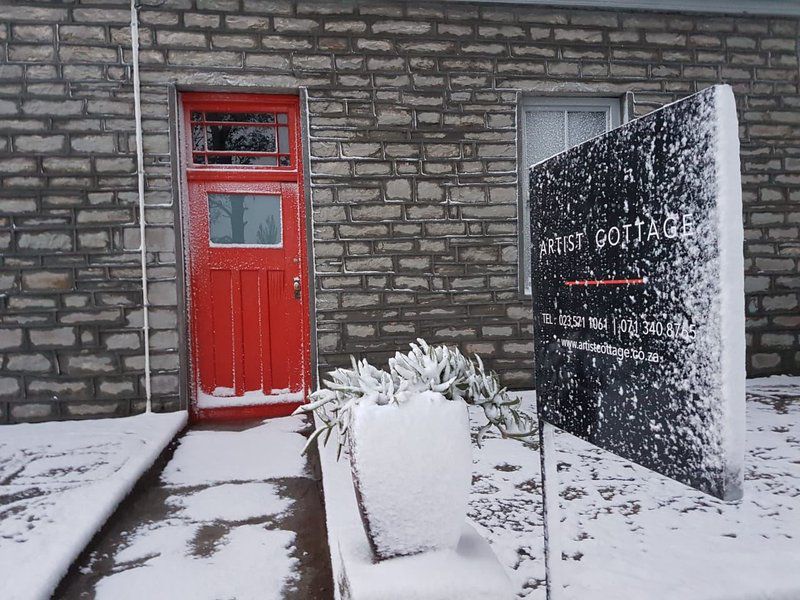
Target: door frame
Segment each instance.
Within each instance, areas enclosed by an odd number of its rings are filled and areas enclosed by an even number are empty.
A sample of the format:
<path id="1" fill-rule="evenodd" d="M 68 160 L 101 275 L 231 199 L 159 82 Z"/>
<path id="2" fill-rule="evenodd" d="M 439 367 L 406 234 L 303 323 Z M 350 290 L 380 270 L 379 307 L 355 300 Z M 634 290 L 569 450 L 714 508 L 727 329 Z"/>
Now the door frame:
<path id="1" fill-rule="evenodd" d="M 311 287 L 313 279 L 312 253 L 306 166 L 308 146 L 303 136 L 305 112 L 299 95 L 265 91 L 261 93 L 221 91 L 183 91 L 174 89 L 174 134 L 173 175 L 176 179 L 176 218 L 180 226 L 181 254 L 182 279 L 179 291 L 183 299 L 180 316 L 185 334 L 181 340 L 184 357 L 181 367 L 186 370 L 182 378 L 186 391 L 186 404 L 191 422 L 210 420 L 235 420 L 281 416 L 286 414 L 286 404 L 279 404 L 210 408 L 199 408 L 197 404 L 198 388 L 197 359 L 193 342 L 196 338 L 191 317 L 192 276 L 189 207 L 189 181 L 222 182 L 289 182 L 297 185 L 300 253 L 299 273 L 303 284 L 301 301 L 305 308 L 301 310 L 302 326 L 300 337 L 304 391 L 309 393 L 313 384 L 311 329 L 314 314 Z M 264 111 L 266 107 L 290 112 L 290 146 L 293 159 L 293 166 L 267 169 L 255 166 L 226 166 L 225 168 L 193 165 L 189 134 L 190 130 L 190 114 L 193 107 L 208 110 Z"/>

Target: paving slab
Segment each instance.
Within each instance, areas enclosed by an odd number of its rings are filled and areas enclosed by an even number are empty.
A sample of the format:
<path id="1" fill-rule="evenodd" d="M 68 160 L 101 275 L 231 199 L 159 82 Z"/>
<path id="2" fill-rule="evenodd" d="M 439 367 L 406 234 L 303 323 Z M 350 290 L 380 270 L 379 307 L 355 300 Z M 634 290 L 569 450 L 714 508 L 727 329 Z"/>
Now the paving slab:
<path id="1" fill-rule="evenodd" d="M 60 599 L 216 599 L 220 598 L 251 599 L 328 600 L 332 589 L 318 461 L 301 453 L 310 426 L 302 416 L 261 421 L 235 422 L 194 426 L 182 437 L 161 472 L 153 474 L 122 507 L 68 575 L 56 595 Z"/>

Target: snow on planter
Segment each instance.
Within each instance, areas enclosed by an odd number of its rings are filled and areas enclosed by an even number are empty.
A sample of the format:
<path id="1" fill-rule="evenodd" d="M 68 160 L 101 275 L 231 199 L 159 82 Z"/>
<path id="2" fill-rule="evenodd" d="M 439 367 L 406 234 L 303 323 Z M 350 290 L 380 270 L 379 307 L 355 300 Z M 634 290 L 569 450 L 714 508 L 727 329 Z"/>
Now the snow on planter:
<path id="1" fill-rule="evenodd" d="M 745 358 L 741 191 L 735 104 L 730 86 L 714 86 L 533 166 L 530 173 L 533 302 L 535 319 L 536 382 L 542 419 L 613 452 L 727 501 L 741 497 L 743 470 Z"/>
<path id="2" fill-rule="evenodd" d="M 471 481 L 472 464 L 468 414 L 466 404 L 448 400 L 439 393 L 427 391 L 411 394 L 398 404 L 382 405 L 364 400 L 353 408 L 350 443 L 352 471 L 361 515 L 374 554 L 381 559 L 455 547 L 462 533 Z"/>
<path id="3" fill-rule="evenodd" d="M 375 562 L 359 513 L 352 478 L 349 453 L 345 452 L 338 459 L 336 444 L 324 444 L 320 441 L 319 445 L 326 510 L 327 535 L 330 548 L 336 600 L 507 600 L 514 597 L 508 575 L 494 554 L 488 542 L 480 536 L 466 518 L 463 522 L 460 539 L 455 549 L 440 550 Z M 318 427 L 322 425 L 319 414 L 314 414 Z"/>

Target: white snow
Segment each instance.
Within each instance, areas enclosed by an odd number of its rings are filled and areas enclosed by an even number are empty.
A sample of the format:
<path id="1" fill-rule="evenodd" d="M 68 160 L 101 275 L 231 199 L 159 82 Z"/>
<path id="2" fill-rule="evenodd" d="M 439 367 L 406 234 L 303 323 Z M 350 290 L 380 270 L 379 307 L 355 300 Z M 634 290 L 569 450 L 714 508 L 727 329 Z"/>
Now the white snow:
<path id="1" fill-rule="evenodd" d="M 176 599 L 209 600 L 225 599 L 248 600 L 278 600 L 296 583 L 298 559 L 293 556 L 296 533 L 279 528 L 274 520 L 292 510 L 293 500 L 282 495 L 278 483 L 266 480 L 306 476 L 306 458 L 301 455 L 305 439 L 298 431 L 306 425 L 301 417 L 288 417 L 269 421 L 241 431 L 191 430 L 184 436 L 161 477 L 169 492 L 165 501 L 168 511 L 164 518 L 141 525 L 134 529 L 113 557 L 113 569 L 96 585 L 96 599 L 101 600 L 172 600 Z"/>
<path id="2" fill-rule="evenodd" d="M 268 530 L 259 525 L 246 525 L 235 528 L 216 546 L 212 555 L 192 557 L 186 555 L 194 530 L 179 524 L 177 528 L 161 529 L 159 540 L 168 540 L 167 544 L 158 546 L 151 540 L 139 548 L 145 551 L 134 558 L 134 553 L 128 551 L 126 559 L 146 561 L 143 566 L 123 570 L 101 580 L 96 589 L 98 599 L 121 600 L 198 599 L 277 600 L 282 598 L 282 591 L 297 560 L 290 557 L 288 551 L 294 540 L 294 533 L 282 530 Z"/>
<path id="3" fill-rule="evenodd" d="M 7 600 L 48 598 L 71 564 L 169 442 L 186 425 L 186 412 L 146 414 L 126 418 L 2 426 L 0 441 L 0 496 L 4 497 L 0 512 L 0 598 Z"/>
<path id="4" fill-rule="evenodd" d="M 283 514 L 292 504 L 291 499 L 279 497 L 277 486 L 269 482 L 258 483 L 224 484 L 200 490 L 187 496 L 172 496 L 167 500 L 168 504 L 181 508 L 175 515 L 180 518 L 186 518 L 196 521 L 212 521 L 216 520 L 233 521 L 242 521 L 267 515 L 271 516 Z"/>
<path id="5" fill-rule="evenodd" d="M 485 541 L 465 519 L 463 523 L 461 537 L 455 550 L 439 550 L 417 555 L 388 559 L 375 564 L 359 514 L 350 469 L 349 458 L 345 452 L 337 463 L 336 456 L 336 444 L 332 442 L 325 446 L 319 443 L 326 505 L 326 514 L 336 599 L 349 598 L 357 600 L 507 600 L 512 594 L 508 577 Z M 416 510 L 424 510 L 423 506 L 416 505 Z M 403 447 L 400 458 L 407 449 Z"/>
<path id="6" fill-rule="evenodd" d="M 218 387 L 210 394 L 198 389 L 197 406 L 201 408 L 211 408 L 247 406 L 302 402 L 305 396 L 303 391 L 292 392 L 288 389 L 273 389 L 268 395 L 261 390 L 247 391 L 237 397 L 233 388 L 225 387 Z"/>
<path id="7" fill-rule="evenodd" d="M 299 476 L 305 472 L 306 458 L 302 455 L 305 439 L 300 435 L 269 435 L 270 432 L 292 433 L 290 425 L 300 421 L 296 419 L 279 419 L 274 419 L 244 431 L 219 431 L 197 430 L 191 431 L 182 439 L 173 459 L 165 468 L 162 474 L 162 480 L 169 485 L 188 486 L 235 481 L 247 481 Z"/>
<path id="8" fill-rule="evenodd" d="M 718 500 L 557 430 L 555 442 L 558 486 L 547 485 L 550 492 L 556 487 L 559 498 L 558 543 L 565 559 L 558 564 L 555 600 L 603 600 L 620 597 L 651 600 L 784 600 L 800 598 L 800 465 L 800 377 L 781 376 L 748 381 L 746 467 L 743 500 L 733 503 Z M 541 600 L 545 598 L 538 439 L 534 446 L 490 436 L 481 450 L 475 450 L 474 479 L 469 514 L 510 574 L 518 597 Z M 523 393 L 524 404 L 533 406 L 534 392 Z"/>
<path id="9" fill-rule="evenodd" d="M 719 233 L 720 312 L 720 339 L 721 351 L 720 377 L 721 397 L 726 400 L 721 406 L 724 412 L 722 426 L 722 441 L 726 472 L 741 476 L 740 471 L 745 451 L 745 382 L 746 362 L 744 277 L 742 199 L 737 112 L 732 88 L 727 85 L 714 86 L 716 143 L 717 220 Z"/>
<path id="10" fill-rule="evenodd" d="M 471 444 L 466 403 L 449 401 L 441 394 L 429 391 L 410 394 L 400 402 L 383 405 L 362 401 L 353 409 L 351 438 L 353 451 L 351 458 L 360 485 L 362 500 L 378 554 L 381 558 L 413 554 L 427 550 L 455 548 L 461 535 L 471 480 Z"/>

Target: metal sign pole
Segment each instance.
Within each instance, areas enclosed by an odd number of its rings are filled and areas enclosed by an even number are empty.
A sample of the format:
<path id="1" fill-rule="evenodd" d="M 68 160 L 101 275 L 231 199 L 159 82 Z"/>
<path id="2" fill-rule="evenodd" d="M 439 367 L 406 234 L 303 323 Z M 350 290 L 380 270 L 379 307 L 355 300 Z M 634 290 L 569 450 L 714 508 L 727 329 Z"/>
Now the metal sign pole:
<path id="1" fill-rule="evenodd" d="M 560 595 L 555 592 L 555 582 L 561 581 L 556 575 L 561 558 L 561 553 L 558 541 L 558 480 L 554 439 L 554 426 L 539 418 L 540 457 L 541 467 L 545 560 L 546 594 L 547 600 L 555 600 Z M 548 494 L 548 480 L 553 487 Z"/>

